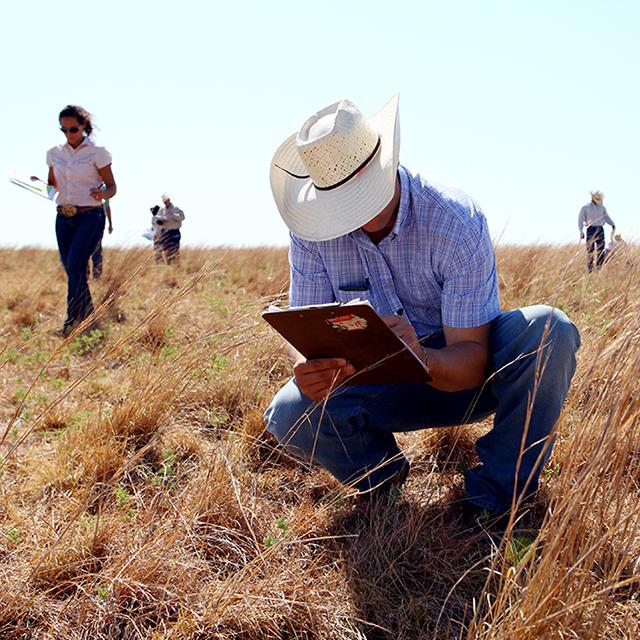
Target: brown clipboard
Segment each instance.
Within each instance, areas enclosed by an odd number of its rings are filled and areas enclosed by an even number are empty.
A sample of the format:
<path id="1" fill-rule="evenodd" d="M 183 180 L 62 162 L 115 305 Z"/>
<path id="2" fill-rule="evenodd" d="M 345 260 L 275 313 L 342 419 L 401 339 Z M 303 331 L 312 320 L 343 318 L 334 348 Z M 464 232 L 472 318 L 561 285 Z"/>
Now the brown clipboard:
<path id="1" fill-rule="evenodd" d="M 427 383 L 431 378 L 428 368 L 401 339 L 397 337 L 384 321 L 369 304 L 352 304 L 342 305 L 335 303 L 331 304 L 262 312 L 262 317 L 307 359 L 338 357 L 344 358 L 354 366 L 356 373 L 346 380 L 345 384 Z"/>

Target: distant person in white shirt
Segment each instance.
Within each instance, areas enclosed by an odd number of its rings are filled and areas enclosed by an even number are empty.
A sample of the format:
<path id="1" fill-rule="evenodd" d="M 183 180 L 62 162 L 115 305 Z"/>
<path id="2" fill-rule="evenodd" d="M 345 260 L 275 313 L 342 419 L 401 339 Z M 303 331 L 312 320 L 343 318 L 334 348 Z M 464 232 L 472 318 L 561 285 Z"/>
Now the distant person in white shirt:
<path id="1" fill-rule="evenodd" d="M 62 330 L 62 336 L 67 337 L 74 328 L 89 316 L 94 310 L 87 278 L 88 263 L 103 235 L 105 224 L 105 213 L 102 200 L 109 200 L 115 196 L 117 189 L 111 167 L 112 155 L 103 147 L 96 146 L 90 137 L 93 131 L 92 117 L 86 109 L 76 105 L 67 105 L 59 114 L 60 129 L 65 136 L 67 142 L 47 150 L 48 179 L 47 183 L 57 190 L 56 236 L 61 260 L 68 278 L 67 313 Z"/>
<path id="2" fill-rule="evenodd" d="M 615 224 L 609 216 L 606 209 L 603 205 L 604 194 L 599 191 L 591 191 L 591 202 L 581 208 L 578 219 L 578 224 L 581 240 L 586 237 L 582 227 L 586 226 L 587 269 L 590 273 L 593 268 L 593 255 L 595 250 L 596 256 L 596 268 L 600 268 L 604 262 L 605 256 L 605 244 L 604 223 L 609 224 L 612 228 L 611 234 L 614 235 L 615 231 Z"/>
<path id="3" fill-rule="evenodd" d="M 173 263 L 178 261 L 181 237 L 180 228 L 185 217 L 183 211 L 172 203 L 169 194 L 163 193 L 162 198 L 164 206 L 160 208 L 153 218 L 153 225 L 164 260 L 169 264 Z"/>

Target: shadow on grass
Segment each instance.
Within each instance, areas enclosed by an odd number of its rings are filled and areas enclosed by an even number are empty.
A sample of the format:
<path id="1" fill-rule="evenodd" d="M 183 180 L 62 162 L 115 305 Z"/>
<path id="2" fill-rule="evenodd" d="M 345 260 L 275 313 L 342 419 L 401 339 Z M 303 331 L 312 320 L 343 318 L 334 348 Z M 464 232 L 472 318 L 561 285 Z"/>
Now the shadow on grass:
<path id="1" fill-rule="evenodd" d="M 400 498 L 396 501 L 384 501 L 364 506 L 336 521 L 340 534 L 339 553 L 346 570 L 346 577 L 361 624 L 361 632 L 370 640 L 435 638 L 442 639 L 465 637 L 466 628 L 473 614 L 473 602 L 478 600 L 484 587 L 495 549 L 486 535 L 465 533 L 458 504 L 449 500 L 426 506 Z"/>

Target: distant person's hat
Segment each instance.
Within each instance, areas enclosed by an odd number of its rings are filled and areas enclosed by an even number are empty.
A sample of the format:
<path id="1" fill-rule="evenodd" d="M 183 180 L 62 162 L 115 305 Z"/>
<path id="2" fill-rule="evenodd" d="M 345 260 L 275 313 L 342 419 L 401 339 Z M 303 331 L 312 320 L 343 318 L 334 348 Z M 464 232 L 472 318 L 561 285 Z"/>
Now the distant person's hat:
<path id="1" fill-rule="evenodd" d="M 169 200 L 170 200 L 170 195 L 166 192 L 162 194 L 161 198 L 163 202 Z"/>
<path id="2" fill-rule="evenodd" d="M 322 241 L 342 236 L 361 227 L 382 211 L 393 198 L 398 165 L 400 140 L 399 130 L 398 93 L 376 113 L 368 119 L 347 99 L 328 106 L 307 119 L 298 132 L 290 136 L 278 147 L 271 162 L 270 179 L 274 199 L 284 221 L 293 233 L 306 240 Z"/>
<path id="3" fill-rule="evenodd" d="M 590 193 L 593 200 L 597 202 L 599 204 L 601 204 L 604 198 L 604 194 L 600 191 L 591 191 Z"/>

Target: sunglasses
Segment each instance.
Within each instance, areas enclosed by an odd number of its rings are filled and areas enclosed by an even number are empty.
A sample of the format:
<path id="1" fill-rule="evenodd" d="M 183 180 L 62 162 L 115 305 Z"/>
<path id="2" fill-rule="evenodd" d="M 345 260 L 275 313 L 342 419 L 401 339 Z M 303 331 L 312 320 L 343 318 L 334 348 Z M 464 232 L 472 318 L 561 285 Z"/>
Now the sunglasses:
<path id="1" fill-rule="evenodd" d="M 77 133 L 81 129 L 77 126 L 74 126 L 66 128 L 64 127 L 60 127 L 60 131 L 66 134 L 67 133 Z"/>

